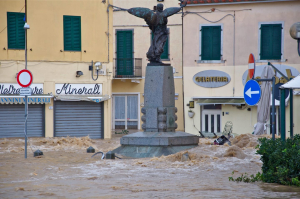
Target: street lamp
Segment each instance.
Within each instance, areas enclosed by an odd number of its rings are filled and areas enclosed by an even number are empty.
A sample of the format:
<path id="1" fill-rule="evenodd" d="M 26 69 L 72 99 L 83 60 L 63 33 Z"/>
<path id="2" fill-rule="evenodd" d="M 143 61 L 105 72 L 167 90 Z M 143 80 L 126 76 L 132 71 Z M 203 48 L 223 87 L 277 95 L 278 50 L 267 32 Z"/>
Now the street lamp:
<path id="1" fill-rule="evenodd" d="M 28 97 L 29 96 L 25 95 L 25 160 L 27 157 L 27 125 L 28 109 Z M 27 69 L 27 37 L 26 33 L 27 35 L 27 30 L 31 28 L 30 27 L 27 23 L 24 24 L 25 36 L 25 69 Z"/>
<path id="2" fill-rule="evenodd" d="M 299 57 L 300 55 L 300 22 L 296 22 L 298 23 L 294 23 L 291 27 L 290 30 L 290 34 L 292 38 L 297 40 L 298 41 L 297 44 L 298 42 L 297 48 Z"/>
<path id="3" fill-rule="evenodd" d="M 26 23 L 24 24 L 25 36 L 25 69 L 27 69 L 27 44 L 26 46 L 27 42 L 27 29 L 30 29 L 30 26 Z"/>

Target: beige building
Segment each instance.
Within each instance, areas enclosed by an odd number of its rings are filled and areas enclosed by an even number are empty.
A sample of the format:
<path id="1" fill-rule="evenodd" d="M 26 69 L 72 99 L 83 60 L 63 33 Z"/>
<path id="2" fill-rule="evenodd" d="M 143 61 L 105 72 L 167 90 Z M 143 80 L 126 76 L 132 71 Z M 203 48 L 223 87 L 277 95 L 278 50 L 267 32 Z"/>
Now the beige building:
<path id="1" fill-rule="evenodd" d="M 184 59 L 183 63 L 184 87 L 184 105 L 194 101 L 194 108 L 185 106 L 185 132 L 199 135 L 198 131 L 207 132 L 222 132 L 227 121 L 231 121 L 233 125 L 233 133 L 239 134 L 252 133 L 257 120 L 257 106 L 248 106 L 244 100 L 244 88 L 248 75 L 248 54 L 253 53 L 256 59 L 256 66 L 255 77 L 260 78 L 264 67 L 269 61 L 288 77 L 298 76 L 300 69 L 300 60 L 297 50 L 297 43 L 289 34 L 290 27 L 300 19 L 300 2 L 291 0 L 269 0 L 249 1 L 243 0 L 235 1 L 224 0 L 216 1 L 200 0 L 188 1 L 188 5 L 184 10 L 185 14 L 183 22 L 184 29 L 183 34 L 183 49 Z M 277 73 L 275 90 L 276 106 L 276 133 L 280 135 L 280 116 L 278 87 L 286 81 Z M 300 114 L 299 110 L 300 106 L 300 96 L 298 92 L 294 92 L 294 134 L 299 133 L 300 129 Z M 289 137 L 290 122 L 289 113 L 290 103 L 288 95 L 286 99 L 286 133 Z M 188 116 L 189 110 L 195 113 L 193 118 Z M 266 131 L 270 132 L 269 125 Z"/>
<path id="2" fill-rule="evenodd" d="M 116 7 L 127 9 L 134 7 L 144 7 L 153 10 L 157 3 L 162 3 L 164 8 L 175 7 L 179 7 L 179 2 L 176 0 L 164 1 L 160 2 L 156 0 L 141 1 L 139 0 L 115 0 L 113 4 L 114 5 L 113 20 L 113 45 L 114 51 L 114 74 L 112 86 L 112 129 L 141 129 L 141 109 L 144 103 L 144 92 L 145 70 L 148 62 L 146 54 L 151 43 L 152 35 L 151 31 L 144 20 L 131 15 L 127 12 L 119 9 Z M 181 13 L 168 17 L 168 26 L 169 36 L 166 44 L 164 48 L 164 52 L 161 57 L 163 63 L 171 64 L 173 67 L 175 86 L 175 105 L 178 109 L 177 114 L 178 118 L 177 122 L 178 126 L 177 130 L 184 130 L 183 107 L 182 74 L 182 26 Z"/>
<path id="3" fill-rule="evenodd" d="M 25 68 L 25 40 L 27 43 L 27 68 L 33 74 L 33 82 L 31 86 L 34 95 L 28 97 L 29 106 L 28 125 L 28 137 L 79 136 L 89 136 L 93 138 L 111 138 L 111 106 L 113 61 L 112 24 L 112 9 L 108 5 L 114 1 L 71 0 L 61 1 L 49 1 L 27 0 L 26 8 L 24 0 L 0 0 L 0 7 L 0 118 L 0 137 L 24 137 L 24 98 L 18 94 L 20 87 L 17 83 L 16 77 L 18 72 Z M 27 31 L 27 40 L 25 36 L 24 24 L 25 17 L 30 27 Z M 27 18 L 24 14 L 27 7 Z M 94 66 L 90 70 L 93 61 Z"/>

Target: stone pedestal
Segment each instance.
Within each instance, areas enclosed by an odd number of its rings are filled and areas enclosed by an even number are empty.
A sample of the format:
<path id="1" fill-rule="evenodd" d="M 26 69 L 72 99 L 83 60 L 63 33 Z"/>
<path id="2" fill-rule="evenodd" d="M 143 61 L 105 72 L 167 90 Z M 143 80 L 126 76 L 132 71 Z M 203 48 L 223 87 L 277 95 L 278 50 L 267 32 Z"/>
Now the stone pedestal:
<path id="1" fill-rule="evenodd" d="M 158 157 L 162 155 L 168 155 L 197 146 L 199 141 L 197 136 L 183 132 L 174 132 L 178 125 L 174 122 L 178 119 L 176 115 L 177 109 L 175 106 L 175 92 L 173 72 L 173 68 L 170 66 L 154 66 L 148 65 L 146 68 L 146 74 L 144 90 L 144 106 L 142 110 L 143 115 L 141 119 L 143 120 L 142 128 L 145 132 L 139 132 L 124 136 L 120 140 L 122 146 L 112 151 L 123 156 L 136 158 L 153 157 Z"/>

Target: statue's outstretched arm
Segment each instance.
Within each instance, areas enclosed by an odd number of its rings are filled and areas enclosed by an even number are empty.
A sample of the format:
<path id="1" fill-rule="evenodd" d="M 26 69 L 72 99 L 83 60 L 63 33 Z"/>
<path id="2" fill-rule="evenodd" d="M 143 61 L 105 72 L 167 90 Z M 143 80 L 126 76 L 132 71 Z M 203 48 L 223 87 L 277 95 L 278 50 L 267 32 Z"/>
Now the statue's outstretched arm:
<path id="1" fill-rule="evenodd" d="M 142 18 L 144 18 L 144 19 L 154 14 L 153 11 L 147 8 L 137 7 L 133 8 L 131 8 L 127 10 L 128 12 L 129 13 L 135 16 Z"/>
<path id="2" fill-rule="evenodd" d="M 168 17 L 175 14 L 181 10 L 181 7 L 170 7 L 172 8 L 168 8 L 163 11 L 163 13 L 164 17 Z"/>
<path id="3" fill-rule="evenodd" d="M 163 12 L 164 17 L 168 17 L 175 14 L 181 10 L 181 8 L 186 6 L 187 2 L 188 1 L 183 2 L 185 1 L 181 0 L 181 7 L 173 7 L 165 9 Z"/>

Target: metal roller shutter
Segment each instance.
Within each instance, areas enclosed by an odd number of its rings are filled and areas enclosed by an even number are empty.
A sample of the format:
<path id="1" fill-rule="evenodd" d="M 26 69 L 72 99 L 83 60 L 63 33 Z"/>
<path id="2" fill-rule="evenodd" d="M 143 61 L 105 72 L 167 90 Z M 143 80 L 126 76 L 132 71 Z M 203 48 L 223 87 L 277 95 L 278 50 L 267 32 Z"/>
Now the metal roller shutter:
<path id="1" fill-rule="evenodd" d="M 56 101 L 54 109 L 55 113 L 55 136 L 58 137 L 74 136 L 75 137 L 83 137 L 89 135 L 93 139 L 99 138 L 103 138 L 103 103 L 99 103 L 79 101 L 74 102 L 70 101 Z"/>
<path id="2" fill-rule="evenodd" d="M 0 104 L 0 138 L 15 137 L 24 137 L 25 110 L 25 105 L 19 104 Z M 28 109 L 27 132 L 28 137 L 44 137 L 45 133 L 44 105 L 40 104 L 28 104 Z"/>

